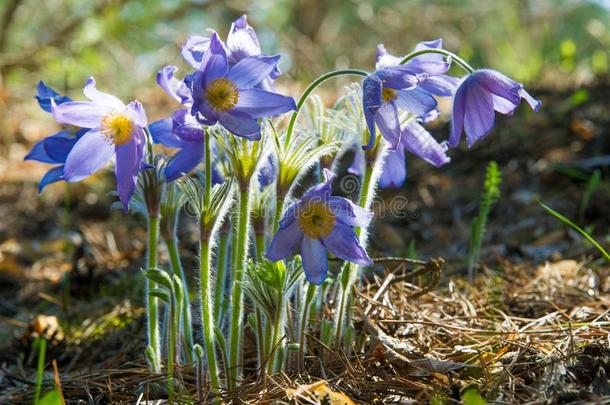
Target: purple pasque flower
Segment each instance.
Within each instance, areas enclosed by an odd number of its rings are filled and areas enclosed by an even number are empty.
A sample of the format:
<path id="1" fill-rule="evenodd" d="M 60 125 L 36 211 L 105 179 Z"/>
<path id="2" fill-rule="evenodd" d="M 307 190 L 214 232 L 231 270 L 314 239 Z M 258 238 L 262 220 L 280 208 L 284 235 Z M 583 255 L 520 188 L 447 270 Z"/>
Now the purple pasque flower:
<path id="1" fill-rule="evenodd" d="M 271 261 L 277 261 L 285 258 L 297 251 L 301 254 L 305 274 L 309 282 L 316 284 L 320 284 L 325 280 L 328 270 L 327 250 L 344 260 L 364 266 L 371 265 L 372 261 L 359 242 L 352 227 L 367 227 L 373 215 L 345 198 L 331 195 L 332 188 L 331 183 L 335 176 L 330 171 L 325 170 L 326 181 L 307 190 L 301 199 L 288 208 L 279 224 L 278 230 L 274 236 L 266 255 Z"/>
<path id="2" fill-rule="evenodd" d="M 138 174 L 142 167 L 145 142 L 145 136 L 143 128 L 147 126 L 147 118 L 142 105 L 138 101 L 134 101 L 127 105 L 114 96 L 97 90 L 95 80 L 91 76 L 84 87 L 84 93 L 91 101 L 76 102 L 72 101 L 52 106 L 52 114 L 59 123 L 68 124 L 90 129 L 80 137 L 66 156 L 64 170 L 64 180 L 71 182 L 77 182 L 96 172 L 115 156 L 115 172 L 117 184 L 117 190 L 124 209 L 128 209 L 129 201 L 135 189 Z"/>
<path id="3" fill-rule="evenodd" d="M 443 144 L 438 143 L 434 138 L 423 126 L 418 120 L 412 119 L 405 124 L 401 132 L 401 138 L 400 143 L 397 149 L 388 151 L 385 157 L 385 162 L 379 180 L 380 187 L 385 188 L 401 188 L 407 177 L 406 152 L 414 154 L 436 167 L 440 167 L 450 162 L 450 157 L 446 155 L 447 147 Z M 364 172 L 365 164 L 364 153 L 359 147 L 355 153 L 354 161 L 348 169 L 349 173 L 361 176 Z"/>
<path id="4" fill-rule="evenodd" d="M 258 38 L 254 29 L 248 24 L 246 15 L 243 15 L 232 23 L 226 42 L 227 54 L 228 61 L 231 66 L 243 59 L 250 56 L 257 56 L 262 54 L 261 47 Z M 190 36 L 181 51 L 182 55 L 188 63 L 196 69 L 200 69 L 204 53 L 208 49 L 210 42 L 210 38 L 201 36 Z M 260 87 L 269 91 L 273 91 L 273 81 L 282 73 L 277 66 L 260 82 Z"/>
<path id="5" fill-rule="evenodd" d="M 46 185 L 63 180 L 64 165 L 67 155 L 81 136 L 89 130 L 85 129 L 76 129 L 72 128 L 60 131 L 36 143 L 25 157 L 24 160 L 32 160 L 57 165 L 48 171 L 41 179 L 38 186 L 38 191 L 41 192 Z M 37 95 L 35 96 L 40 106 L 44 111 L 51 112 L 52 103 L 59 104 L 71 101 L 69 97 L 61 95 L 41 81 L 40 81 L 37 87 Z"/>
<path id="6" fill-rule="evenodd" d="M 445 75 L 451 65 L 440 55 L 423 55 L 410 60 L 406 63 L 401 65 L 392 65 L 400 62 L 400 59 L 386 53 L 384 46 L 380 45 L 377 52 L 378 64 L 378 69 L 363 80 L 363 107 L 365 117 L 370 134 L 369 143 L 362 148 L 367 150 L 374 146 L 376 139 L 376 127 L 378 127 L 384 138 L 389 142 L 391 151 L 399 147 L 401 132 L 399 110 L 404 110 L 416 116 L 423 116 L 436 109 L 437 103 L 432 94 L 424 85 L 432 77 Z M 435 41 L 434 46 L 438 45 Z"/>
<path id="7" fill-rule="evenodd" d="M 462 81 L 456 90 L 453 100 L 452 125 L 449 141 L 449 147 L 457 147 L 460 142 L 463 130 L 466 132 L 467 143 L 469 147 L 487 135 L 494 125 L 496 111 L 502 114 L 511 115 L 524 98 L 536 113 L 541 107 L 541 101 L 535 99 L 524 89 L 523 85 L 494 70 L 486 69 L 481 69 L 473 72 Z"/>
<path id="8" fill-rule="evenodd" d="M 459 78 L 443 74 L 430 74 L 420 85 L 420 87 L 432 94 L 438 96 L 447 97 L 452 95 L 460 80 Z M 431 72 L 430 67 L 439 67 L 442 69 L 445 63 L 445 58 L 442 54 L 431 53 L 421 55 L 414 58 L 406 63 L 414 67 L 418 67 L 421 71 Z M 377 58 L 376 67 L 377 69 L 385 67 L 398 65 L 403 58 L 389 54 L 383 44 L 379 44 L 377 48 Z M 419 42 L 413 51 L 419 51 L 425 49 L 442 49 L 443 43 L 441 38 L 435 40 Z"/>
<path id="9" fill-rule="evenodd" d="M 217 122 L 233 134 L 253 140 L 261 139 L 259 118 L 281 114 L 296 109 L 296 104 L 292 98 L 257 88 L 256 87 L 276 66 L 280 56 L 249 56 L 230 66 L 228 61 L 226 49 L 216 33 L 212 33 L 209 45 L 202 58 L 200 69 L 192 74 L 191 90 L 193 99 L 191 112 L 200 122 L 206 125 L 213 125 Z"/>

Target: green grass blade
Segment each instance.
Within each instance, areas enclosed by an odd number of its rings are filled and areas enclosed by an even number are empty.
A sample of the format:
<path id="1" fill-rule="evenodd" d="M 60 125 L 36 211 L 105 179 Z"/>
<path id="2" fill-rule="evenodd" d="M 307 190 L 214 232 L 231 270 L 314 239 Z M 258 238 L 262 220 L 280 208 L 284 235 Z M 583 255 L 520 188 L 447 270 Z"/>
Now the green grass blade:
<path id="1" fill-rule="evenodd" d="M 542 202 L 538 201 L 542 208 L 550 214 L 572 228 L 578 232 L 582 235 L 600 251 L 606 259 L 610 262 L 610 255 L 590 234 L 581 228 L 573 222 L 568 218 L 546 205 Z"/>

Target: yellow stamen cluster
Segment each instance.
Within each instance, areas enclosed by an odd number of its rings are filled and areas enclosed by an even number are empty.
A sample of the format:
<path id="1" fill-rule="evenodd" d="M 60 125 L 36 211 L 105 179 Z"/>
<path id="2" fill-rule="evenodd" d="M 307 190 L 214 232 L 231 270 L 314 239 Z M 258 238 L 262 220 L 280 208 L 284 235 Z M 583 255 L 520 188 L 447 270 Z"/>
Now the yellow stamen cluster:
<path id="1" fill-rule="evenodd" d="M 102 117 L 101 127 L 101 131 L 109 143 L 119 146 L 130 142 L 133 137 L 134 126 L 132 122 L 126 114 L 117 112 L 111 112 Z"/>
<path id="2" fill-rule="evenodd" d="M 328 236 L 332 231 L 336 222 L 336 218 L 330 207 L 327 203 L 320 201 L 311 201 L 306 206 L 301 208 L 298 213 L 298 219 L 299 225 L 303 233 L 310 238 L 315 239 Z"/>
<path id="3" fill-rule="evenodd" d="M 237 104 L 239 96 L 239 92 L 236 86 L 231 80 L 224 78 L 218 78 L 209 83 L 206 89 L 206 97 L 209 104 L 213 109 L 220 111 L 225 111 L 231 109 Z"/>
<path id="4" fill-rule="evenodd" d="M 383 87 L 382 92 L 382 97 L 383 101 L 388 102 L 392 101 L 397 98 L 397 94 L 396 90 L 389 88 Z"/>

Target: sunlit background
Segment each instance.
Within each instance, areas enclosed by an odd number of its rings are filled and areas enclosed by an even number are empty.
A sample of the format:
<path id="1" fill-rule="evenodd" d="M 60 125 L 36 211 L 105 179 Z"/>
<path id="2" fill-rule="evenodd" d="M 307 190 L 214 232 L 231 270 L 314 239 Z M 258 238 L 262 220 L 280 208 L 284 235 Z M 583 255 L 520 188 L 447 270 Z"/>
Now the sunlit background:
<path id="1" fill-rule="evenodd" d="M 224 39 L 232 20 L 247 12 L 250 24 L 256 28 L 265 53 L 281 53 L 284 76 L 278 83 L 283 90 L 294 95 L 315 76 L 334 68 L 354 67 L 373 69 L 376 45 L 383 42 L 391 53 L 406 54 L 419 41 L 443 37 L 446 48 L 456 52 L 476 66 L 488 66 L 502 71 L 516 79 L 540 88 L 574 88 L 608 72 L 610 43 L 610 3 L 603 0 L 439 0 L 433 1 L 347 0 L 343 1 L 309 0 L 208 1 L 154 0 L 2 0 L 0 8 L 0 169 L 0 181 L 23 175 L 7 169 L 12 161 L 20 161 L 32 143 L 55 129 L 52 119 L 38 109 L 33 97 L 37 81 L 43 79 L 51 86 L 74 97 L 79 97 L 83 83 L 89 75 L 95 76 L 100 88 L 118 95 L 127 101 L 136 98 L 145 102 L 150 118 L 160 118 L 176 106 L 156 86 L 154 79 L 156 70 L 167 64 L 177 65 L 184 71 L 187 67 L 180 57 L 180 46 L 190 34 L 205 34 L 207 28 L 215 28 Z M 23 167 L 34 170 L 34 165 L 27 163 Z"/>

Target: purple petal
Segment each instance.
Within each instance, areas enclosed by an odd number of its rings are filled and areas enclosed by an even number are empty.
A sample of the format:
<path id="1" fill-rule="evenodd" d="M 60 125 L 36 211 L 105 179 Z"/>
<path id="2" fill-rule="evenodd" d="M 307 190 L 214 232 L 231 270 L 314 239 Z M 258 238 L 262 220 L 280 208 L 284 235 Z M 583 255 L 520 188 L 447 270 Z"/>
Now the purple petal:
<path id="1" fill-rule="evenodd" d="M 301 205 L 297 202 L 290 205 L 285 211 L 282 218 L 279 223 L 279 229 L 283 229 L 287 227 L 292 224 L 297 217 L 300 209 L 301 209 Z"/>
<path id="2" fill-rule="evenodd" d="M 167 165 L 165 171 L 166 180 L 169 182 L 177 179 L 186 174 L 190 173 L 197 165 L 203 161 L 204 157 L 204 150 L 203 143 L 185 143 L 185 146 L 175 155 L 171 159 Z"/>
<path id="3" fill-rule="evenodd" d="M 373 215 L 371 212 L 355 204 L 348 199 L 336 196 L 331 196 L 328 200 L 329 205 L 331 210 L 336 217 L 337 220 L 344 224 L 349 226 L 364 227 L 368 225 L 372 219 Z"/>
<path id="4" fill-rule="evenodd" d="M 443 97 L 447 97 L 451 96 L 457 87 L 460 81 L 460 79 L 456 77 L 445 75 L 441 75 L 437 76 L 431 76 L 427 78 L 424 82 L 419 85 L 424 90 L 434 95 Z"/>
<path id="5" fill-rule="evenodd" d="M 399 65 L 402 58 L 389 54 L 383 44 L 379 44 L 377 47 L 376 62 L 376 69 L 380 69 L 380 68 Z"/>
<path id="6" fill-rule="evenodd" d="M 122 110 L 125 108 L 125 104 L 121 100 L 114 96 L 110 94 L 97 90 L 96 85 L 95 79 L 93 77 L 89 77 L 83 90 L 85 96 L 94 102 L 98 104 L 109 108 L 115 110 Z"/>
<path id="7" fill-rule="evenodd" d="M 148 128 L 151 134 L 154 143 L 163 145 L 167 147 L 174 148 L 181 148 L 185 146 L 185 142 L 174 134 L 173 130 L 172 117 L 167 119 L 159 120 L 154 122 L 150 124 Z"/>
<path id="8" fill-rule="evenodd" d="M 227 78 L 234 82 L 239 89 L 246 89 L 251 88 L 259 84 L 263 79 L 267 78 L 276 67 L 280 57 L 279 55 L 273 56 L 265 56 L 260 55 L 256 56 L 250 56 L 241 60 L 231 67 L 227 74 Z"/>
<path id="9" fill-rule="evenodd" d="M 375 144 L 376 136 L 376 130 L 374 116 L 382 104 L 382 96 L 383 84 L 381 80 L 378 76 L 373 74 L 365 78 L 362 85 L 363 97 L 363 110 L 368 129 L 370 134 L 368 144 L 362 147 L 365 150 L 369 150 Z"/>
<path id="10" fill-rule="evenodd" d="M 63 176 L 64 170 L 64 166 L 62 165 L 53 168 L 48 171 L 42 178 L 39 183 L 38 188 L 38 193 L 42 193 L 43 189 L 49 184 L 64 180 Z"/>
<path id="11" fill-rule="evenodd" d="M 392 150 L 398 146 L 401 134 L 400 125 L 397 108 L 391 101 L 383 104 L 375 115 L 375 122 L 384 138 L 388 141 Z"/>
<path id="12" fill-rule="evenodd" d="M 493 106 L 495 111 L 507 115 L 512 115 L 517 107 L 517 105 L 512 103 L 511 101 L 493 94 L 492 93 Z"/>
<path id="13" fill-rule="evenodd" d="M 94 102 L 68 102 L 56 106 L 52 106 L 52 113 L 55 119 L 59 123 L 73 125 L 84 128 L 94 128 L 99 126 L 103 117 L 113 110 L 109 107 L 103 106 Z"/>
<path id="14" fill-rule="evenodd" d="M 249 89 L 247 90 L 240 90 L 238 102 L 232 111 L 238 110 L 244 112 L 253 117 L 262 117 L 278 115 L 291 111 L 296 110 L 296 105 L 293 98 L 270 92 L 260 89 Z"/>
<path id="15" fill-rule="evenodd" d="M 417 116 L 422 116 L 437 108 L 437 102 L 431 94 L 420 88 L 415 88 L 410 90 L 396 90 L 397 96 L 396 103 L 398 107 L 407 111 Z"/>
<path id="16" fill-rule="evenodd" d="M 66 159 L 64 170 L 64 177 L 67 182 L 77 182 L 89 176 L 97 171 L 111 159 L 114 154 L 115 148 L 104 136 L 100 131 L 98 127 L 84 134 L 76 143 L 68 155 Z"/>
<path id="17" fill-rule="evenodd" d="M 280 228 L 275 234 L 265 255 L 270 261 L 277 261 L 285 258 L 291 255 L 299 245 L 303 238 L 303 234 L 298 224 L 298 221 L 294 221 L 284 228 Z"/>
<path id="18" fill-rule="evenodd" d="M 183 104 L 191 101 L 190 91 L 184 82 L 175 78 L 173 74 L 177 71 L 177 66 L 166 66 L 157 73 L 157 84 L 171 97 Z"/>
<path id="19" fill-rule="evenodd" d="M 523 86 L 519 83 L 511 79 L 499 72 L 489 69 L 481 69 L 472 73 L 468 79 L 471 83 L 471 86 L 479 85 L 483 87 L 486 91 L 508 100 L 512 103 L 516 105 L 520 104 L 521 98 L 520 91 L 522 90 Z"/>
<path id="20" fill-rule="evenodd" d="M 535 112 L 539 111 L 542 105 L 542 101 L 533 98 L 528 92 L 523 89 L 522 88 L 519 92 L 519 93 L 526 101 Z"/>
<path id="21" fill-rule="evenodd" d="M 203 74 L 203 86 L 206 87 L 209 83 L 215 79 L 225 76 L 228 69 L 228 64 L 226 52 L 224 45 L 215 32 L 211 36 L 208 49 L 205 52 L 201 64 L 200 70 Z"/>
<path id="22" fill-rule="evenodd" d="M 405 153 L 404 148 L 399 148 L 394 151 L 391 150 L 386 154 L 383 169 L 379 179 L 379 186 L 382 188 L 400 188 L 405 183 L 407 171 Z"/>
<path id="23" fill-rule="evenodd" d="M 464 82 L 458 87 L 458 88 L 453 98 L 452 119 L 451 124 L 451 130 L 448 142 L 450 147 L 454 148 L 458 146 L 460 142 L 463 129 L 466 103 L 466 89 L 464 86 Z"/>
<path id="24" fill-rule="evenodd" d="M 311 200 L 318 201 L 327 201 L 331 197 L 332 189 L 332 183 L 335 177 L 334 173 L 333 173 L 327 169 L 324 169 L 325 181 L 311 187 L 305 192 L 301 198 L 301 203 L 306 203 Z"/>
<path id="25" fill-rule="evenodd" d="M 411 89 L 428 77 L 428 75 L 413 71 L 408 66 L 402 65 L 397 66 L 388 67 L 377 70 L 374 74 L 380 78 L 384 87 L 395 89 Z"/>
<path id="26" fill-rule="evenodd" d="M 40 81 L 37 86 L 37 94 L 35 97 L 38 102 L 40 107 L 45 111 L 51 113 L 52 100 L 56 106 L 72 100 L 66 96 L 62 96 L 53 89 L 49 87 L 42 81 Z"/>
<path id="27" fill-rule="evenodd" d="M 218 116 L 218 120 L 221 125 L 229 131 L 236 135 L 244 137 L 250 140 L 257 140 L 261 137 L 259 124 L 257 119 L 244 112 L 233 109 L 220 113 Z"/>
<path id="28" fill-rule="evenodd" d="M 205 131 L 196 119 L 191 114 L 188 109 L 182 109 L 175 112 L 172 117 L 173 132 L 182 140 L 188 142 L 197 142 L 202 145 L 203 144 Z"/>
<path id="29" fill-rule="evenodd" d="M 360 245 L 356 236 L 352 228 L 343 224 L 336 224 L 332 232 L 327 237 L 323 238 L 324 245 L 335 255 L 340 258 L 347 261 L 364 266 L 372 265 L 372 261 L 364 249 Z"/>
<path id="30" fill-rule="evenodd" d="M 414 154 L 431 164 L 437 167 L 442 166 L 450 162 L 450 158 L 446 155 L 446 148 L 437 142 L 431 134 L 420 124 L 412 120 L 408 122 L 403 130 L 401 142 L 409 152 Z"/>
<path id="31" fill-rule="evenodd" d="M 362 150 L 356 149 L 354 152 L 354 158 L 352 163 L 348 169 L 347 168 L 348 173 L 358 176 L 362 176 L 364 172 L 365 164 L 364 154 Z"/>
<path id="32" fill-rule="evenodd" d="M 495 114 L 492 95 L 479 85 L 472 85 L 466 93 L 466 99 L 464 123 L 468 146 L 470 147 L 476 142 L 486 136 L 493 127 L 495 119 Z"/>
<path id="33" fill-rule="evenodd" d="M 65 130 L 50 136 L 36 143 L 25 157 L 24 160 L 32 160 L 47 163 L 62 163 L 65 161 L 65 157 L 76 141 L 76 137 L 73 136 L 70 131 Z"/>
<path id="34" fill-rule="evenodd" d="M 131 120 L 139 126 L 143 128 L 147 126 L 148 120 L 144 109 L 142 105 L 139 101 L 136 100 L 131 102 L 127 105 L 127 110 L 129 114 Z"/>
<path id="35" fill-rule="evenodd" d="M 132 141 L 116 147 L 116 159 L 115 172 L 117 188 L 120 200 L 125 211 L 128 211 L 129 202 L 135 190 L 138 176 L 141 166 L 144 150 L 144 132 L 139 128 L 139 133 L 134 135 Z"/>
<path id="36" fill-rule="evenodd" d="M 304 272 L 308 281 L 319 286 L 326 278 L 328 269 L 328 261 L 326 249 L 320 240 L 304 237 L 301 247 L 301 254 Z"/>
<path id="37" fill-rule="evenodd" d="M 227 47 L 230 52 L 230 61 L 234 63 L 249 56 L 258 55 L 261 53 L 261 47 L 254 29 L 248 24 L 246 15 L 243 15 L 232 23 L 227 39 Z"/>
<path id="38" fill-rule="evenodd" d="M 185 44 L 181 47 L 181 53 L 183 57 L 190 65 L 196 69 L 200 69 L 202 60 L 205 52 L 209 48 L 210 39 L 206 37 L 198 36 L 190 36 Z"/>

